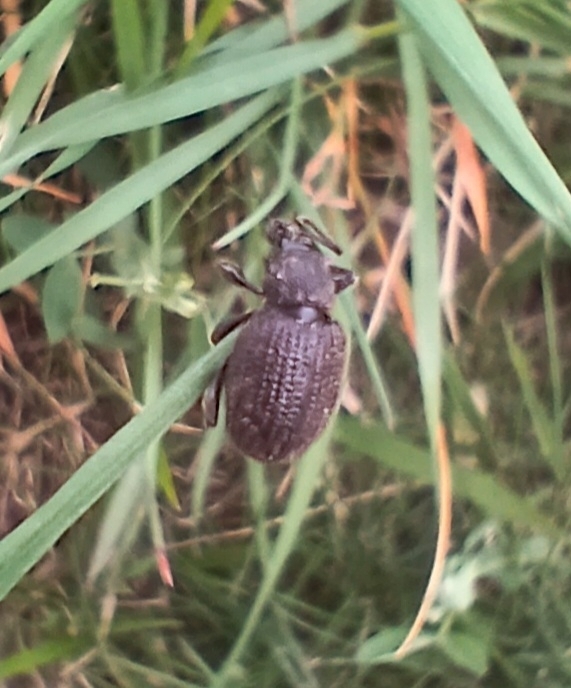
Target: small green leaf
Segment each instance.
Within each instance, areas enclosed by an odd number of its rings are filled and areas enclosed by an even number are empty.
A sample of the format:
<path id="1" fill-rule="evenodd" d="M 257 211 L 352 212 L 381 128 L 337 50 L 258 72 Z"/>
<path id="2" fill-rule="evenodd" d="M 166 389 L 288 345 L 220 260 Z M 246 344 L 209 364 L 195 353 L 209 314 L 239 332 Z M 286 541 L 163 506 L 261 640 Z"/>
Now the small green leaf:
<path id="1" fill-rule="evenodd" d="M 132 340 L 126 336 L 115 332 L 111 330 L 103 323 L 94 316 L 86 313 L 81 313 L 72 321 L 71 333 L 76 339 L 107 349 L 128 349 L 132 347 Z"/>
<path id="2" fill-rule="evenodd" d="M 488 667 L 489 655 L 489 644 L 485 638 L 480 637 L 465 631 L 454 630 L 444 635 L 438 636 L 438 645 L 447 656 L 450 659 L 458 666 L 463 668 L 478 676 L 484 674 Z"/>
<path id="3" fill-rule="evenodd" d="M 365 640 L 359 647 L 355 656 L 356 661 L 362 663 L 378 663 L 395 661 L 394 652 L 400 645 L 406 636 L 408 631 L 407 627 L 390 627 L 379 632 Z"/>
<path id="4" fill-rule="evenodd" d="M 75 319 L 79 314 L 79 310 L 81 306 L 83 293 L 82 274 L 76 260 L 73 256 L 67 256 L 56 263 L 48 272 L 42 294 L 42 314 L 50 343 L 57 342 L 72 334 Z"/>
<path id="5" fill-rule="evenodd" d="M 14 213 L 3 218 L 2 223 L 2 233 L 5 240 L 12 249 L 17 253 L 21 253 L 46 236 L 55 229 L 56 225 L 38 217 L 21 213 Z"/>

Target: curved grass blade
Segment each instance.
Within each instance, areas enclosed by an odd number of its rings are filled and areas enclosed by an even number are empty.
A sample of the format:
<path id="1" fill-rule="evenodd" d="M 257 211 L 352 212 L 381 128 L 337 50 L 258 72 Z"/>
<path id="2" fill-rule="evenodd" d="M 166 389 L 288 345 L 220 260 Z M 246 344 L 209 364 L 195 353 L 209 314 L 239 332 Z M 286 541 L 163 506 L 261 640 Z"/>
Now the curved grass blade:
<path id="1" fill-rule="evenodd" d="M 344 30 L 332 37 L 273 49 L 259 54 L 237 58 L 229 63 L 208 69 L 173 83 L 139 95 L 130 95 L 122 89 L 94 93 L 61 110 L 43 123 L 23 133 L 16 141 L 10 155 L 0 162 L 0 176 L 11 171 L 38 153 L 149 127 L 182 118 L 267 89 L 301 75 L 326 66 L 357 51 L 365 34 L 354 28 Z"/>
<path id="2" fill-rule="evenodd" d="M 423 484 L 432 484 L 434 480 L 430 452 L 395 435 L 379 424 L 367 426 L 352 418 L 340 416 L 336 425 L 335 439 L 352 451 L 371 457 L 386 467 L 416 480 Z M 556 525 L 533 505 L 530 499 L 519 495 L 503 485 L 492 475 L 479 470 L 453 466 L 452 471 L 454 491 L 455 496 L 469 500 L 489 516 L 501 521 L 542 531 L 550 536 L 561 537 L 561 533 Z"/>
<path id="3" fill-rule="evenodd" d="M 215 126 L 161 156 L 108 191 L 90 205 L 18 256 L 0 270 L 0 293 L 26 279 L 94 238 L 130 214 L 225 147 L 229 142 L 261 118 L 278 100 L 277 93 L 269 92 L 258 97 Z"/>
<path id="4" fill-rule="evenodd" d="M 229 354 L 237 333 L 232 333 L 190 367 L 154 401 L 122 428 L 76 471 L 74 475 L 43 505 L 12 532 L 0 541 L 0 601 L 14 587 L 25 573 L 41 558 L 66 530 L 118 480 L 135 458 L 141 456 L 152 442 L 157 440 L 184 411 L 198 399 L 207 382 Z"/>
<path id="5" fill-rule="evenodd" d="M 507 181 L 547 220 L 556 227 L 567 242 L 571 244 L 571 195 L 527 127 L 493 61 L 456 0 L 398 0 L 424 59 L 434 77 L 459 116 L 469 127 L 477 143 Z"/>
<path id="6" fill-rule="evenodd" d="M 23 27 L 10 42 L 0 57 L 0 76 L 16 61 L 25 56 L 39 40 L 43 39 L 52 29 L 53 25 L 60 25 L 68 16 L 73 14 L 82 6 L 87 4 L 87 0 L 51 0 L 36 17 Z"/>

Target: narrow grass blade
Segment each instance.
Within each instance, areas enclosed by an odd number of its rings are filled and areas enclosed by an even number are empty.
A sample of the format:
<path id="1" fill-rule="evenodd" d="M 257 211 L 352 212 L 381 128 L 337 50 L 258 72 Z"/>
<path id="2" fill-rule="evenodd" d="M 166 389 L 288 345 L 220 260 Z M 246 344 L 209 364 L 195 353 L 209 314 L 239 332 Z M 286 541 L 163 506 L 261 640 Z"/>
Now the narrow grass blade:
<path id="1" fill-rule="evenodd" d="M 78 469 L 76 473 L 43 505 L 12 532 L 0 541 L 0 601 L 16 585 L 21 578 L 49 549 L 68 528 L 118 480 L 133 460 L 143 454 L 151 443 L 159 438 L 184 411 L 197 400 L 209 379 L 229 354 L 235 338 L 234 332 L 189 368 L 154 402 L 145 407 L 142 412 L 130 421 Z"/>
<path id="2" fill-rule="evenodd" d="M 323 466 L 328 456 L 326 446 L 330 439 L 330 430 L 304 455 L 298 465 L 295 481 L 287 506 L 283 522 L 269 558 L 262 582 L 254 603 L 243 626 L 239 637 L 219 673 L 209 688 L 221 688 L 232 683 L 232 677 L 240 665 L 241 659 L 260 620 L 264 609 L 274 590 L 288 557 L 295 547 L 300 529 Z"/>
<path id="3" fill-rule="evenodd" d="M 59 662 L 71 661 L 89 649 L 90 639 L 86 637 L 80 638 L 72 638 L 66 636 L 36 644 L 33 648 L 22 650 L 0 660 L 0 680 L 23 674 L 31 675 L 40 667 Z"/>
<path id="4" fill-rule="evenodd" d="M 208 487 L 215 461 L 223 444 L 225 436 L 225 423 L 223 417 L 222 418 L 224 409 L 221 409 L 220 417 L 217 426 L 206 432 L 200 447 L 195 457 L 195 464 L 196 468 L 192 485 L 192 516 L 197 522 L 201 520 L 204 514 L 204 506 L 206 502 L 207 492 Z"/>
<path id="5" fill-rule="evenodd" d="M 355 28 L 344 30 L 329 38 L 276 48 L 260 54 L 241 56 L 227 64 L 208 69 L 173 83 L 139 95 L 129 95 L 122 89 L 94 93 L 61 110 L 43 123 L 23 133 L 16 142 L 12 154 L 0 163 L 0 175 L 8 173 L 28 159 L 41 152 L 149 127 L 198 113 L 264 90 L 333 63 L 356 52 L 364 39 L 364 33 Z"/>
<path id="6" fill-rule="evenodd" d="M 559 8 L 555 2 L 541 2 L 484 2 L 472 4 L 470 8 L 471 13 L 479 25 L 519 41 L 526 41 L 540 45 L 544 49 L 566 54 L 569 52 L 569 34 L 571 30 L 571 20 L 568 7 L 561 3 Z"/>
<path id="7" fill-rule="evenodd" d="M 571 195 L 528 129 L 494 63 L 456 0 L 398 0 L 398 4 L 405 14 L 425 61 L 437 82 L 446 95 L 458 115 L 469 127 L 477 143 L 507 181 L 547 220 L 556 227 L 567 242 L 571 244 Z"/>
<path id="8" fill-rule="evenodd" d="M 9 150 L 12 144 L 29 119 L 33 109 L 54 70 L 66 43 L 70 42 L 76 21 L 75 15 L 70 15 L 61 21 L 36 44 L 33 51 L 26 60 L 14 89 L 2 111 L 0 122 L 1 141 L 0 146 L 2 151 Z"/>
<path id="9" fill-rule="evenodd" d="M 187 44 L 186 48 L 179 61 L 179 70 L 184 70 L 188 68 L 194 60 L 197 55 L 201 52 L 212 34 L 222 22 L 227 11 L 233 0 L 210 0 L 204 11 L 199 23 L 192 38 Z"/>
<path id="10" fill-rule="evenodd" d="M 36 17 L 22 28 L 4 50 L 0 58 L 0 75 L 4 73 L 9 66 L 26 55 L 38 41 L 44 38 L 48 33 L 52 31 L 53 27 L 65 22 L 66 18 L 75 13 L 77 9 L 87 4 L 87 0 L 51 0 Z"/>
<path id="11" fill-rule="evenodd" d="M 432 484 L 434 480 L 430 452 L 398 437 L 379 424 L 367 426 L 352 418 L 340 417 L 336 426 L 335 439 L 351 450 L 373 458 L 387 468 L 415 479 L 424 484 Z M 521 496 L 499 483 L 493 475 L 477 470 L 472 470 L 458 466 L 452 466 L 454 493 L 457 497 L 469 500 L 489 516 L 498 520 L 520 526 L 538 529 L 551 536 L 561 536 L 557 526 L 534 506 L 529 498 Z"/>
<path id="12" fill-rule="evenodd" d="M 208 45 L 200 55 L 207 57 L 214 53 L 218 53 L 224 60 L 235 59 L 238 54 L 242 55 L 260 53 L 288 40 L 290 36 L 288 26 L 282 13 L 263 22 L 249 23 L 240 26 L 222 36 Z M 295 6 L 297 27 L 299 32 L 304 31 L 343 6 L 348 4 L 349 0 L 322 0 L 318 3 L 313 0 L 297 0 Z"/>
<path id="13" fill-rule="evenodd" d="M 0 270 L 0 293 L 26 279 L 97 236 L 124 218 L 189 172 L 210 158 L 265 114 L 278 101 L 276 93 L 267 93 L 258 97 L 210 129 L 163 155 L 104 194 L 82 211 L 68 220 L 48 236 L 36 243 Z"/>
<path id="14" fill-rule="evenodd" d="M 111 4 L 113 28 L 117 53 L 117 58 L 119 69 L 128 90 L 131 91 L 138 87 L 144 79 L 144 75 L 148 74 L 145 59 L 145 37 L 141 13 L 142 5 L 136 0 L 112 0 Z"/>
<path id="15" fill-rule="evenodd" d="M 517 344 L 511 331 L 505 326 L 504 331 L 509 356 L 519 381 L 523 400 L 525 403 L 542 456 L 550 464 L 556 475 L 561 480 L 565 477 L 566 469 L 561 449 L 556 446 L 557 442 L 556 423 L 552 420 L 534 387 L 534 375 L 522 349 Z"/>
<path id="16" fill-rule="evenodd" d="M 432 140 L 430 126 L 430 110 L 425 76 L 414 38 L 410 35 L 403 35 L 399 40 L 407 98 L 408 118 L 408 144 L 411 172 L 411 193 L 414 212 L 414 225 L 411 237 L 412 275 L 412 285 L 417 357 L 423 396 L 426 420 L 431 439 L 432 447 L 436 449 L 436 433 L 440 416 L 441 396 L 442 345 L 441 330 L 441 314 L 439 296 L 439 252 L 434 185 L 435 181 L 432 166 Z"/>
<path id="17" fill-rule="evenodd" d="M 344 293 L 338 296 L 346 317 L 350 324 L 351 330 L 355 337 L 358 346 L 361 352 L 369 377 L 370 382 L 372 386 L 384 420 L 388 427 L 392 429 L 395 425 L 396 421 L 387 387 L 380 368 L 374 354 L 359 315 L 354 296 L 349 293 Z"/>
<path id="18" fill-rule="evenodd" d="M 484 417 L 477 408 L 471 396 L 469 386 L 453 356 L 449 351 L 444 360 L 443 377 L 451 402 L 454 412 L 461 412 L 464 418 L 474 430 L 479 438 L 478 445 L 475 450 L 482 466 L 489 470 L 496 468 L 498 464 L 497 453 L 494 443 L 494 439 L 491 434 L 489 425 Z"/>

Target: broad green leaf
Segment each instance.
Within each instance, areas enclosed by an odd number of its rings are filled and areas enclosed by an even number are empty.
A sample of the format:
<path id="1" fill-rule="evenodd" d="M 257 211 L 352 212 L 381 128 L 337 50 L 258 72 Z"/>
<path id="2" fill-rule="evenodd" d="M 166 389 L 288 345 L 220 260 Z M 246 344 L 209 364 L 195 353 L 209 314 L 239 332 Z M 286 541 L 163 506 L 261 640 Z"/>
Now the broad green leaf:
<path id="1" fill-rule="evenodd" d="M 117 349 L 121 348 L 127 350 L 133 347 L 133 341 L 129 336 L 113 331 L 96 317 L 88 313 L 81 313 L 72 322 L 71 334 L 76 339 L 106 349 L 112 348 Z"/>

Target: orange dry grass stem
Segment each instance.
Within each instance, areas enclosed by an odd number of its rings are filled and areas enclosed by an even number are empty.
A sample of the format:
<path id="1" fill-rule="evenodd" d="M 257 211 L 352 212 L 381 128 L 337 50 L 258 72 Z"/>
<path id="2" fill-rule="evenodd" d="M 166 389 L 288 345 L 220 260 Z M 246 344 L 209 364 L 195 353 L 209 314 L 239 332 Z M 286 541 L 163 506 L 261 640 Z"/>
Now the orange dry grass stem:
<path id="1" fill-rule="evenodd" d="M 452 517 L 452 486 L 450 462 L 444 426 L 439 422 L 437 434 L 437 461 L 439 485 L 439 530 L 433 564 L 429 580 L 425 590 L 423 598 L 415 619 L 405 639 L 395 653 L 396 658 L 403 658 L 410 649 L 424 626 L 438 593 L 442 581 L 447 554 L 450 546 L 450 541 Z"/>
<path id="2" fill-rule="evenodd" d="M 469 130 L 458 118 L 453 118 L 452 136 L 456 155 L 456 173 L 463 191 L 470 203 L 480 235 L 480 247 L 484 255 L 488 256 L 490 252 L 490 232 L 488 199 L 485 173 L 480 160 L 479 154 L 475 146 Z"/>
<path id="3" fill-rule="evenodd" d="M 0 0 L 0 6 L 1 12 L 0 19 L 2 23 L 4 36 L 7 38 L 17 32 L 21 27 L 21 17 L 19 13 L 20 0 Z M 21 64 L 18 60 L 5 71 L 3 82 L 3 88 L 5 96 L 8 97 L 12 92 L 21 72 Z"/>

